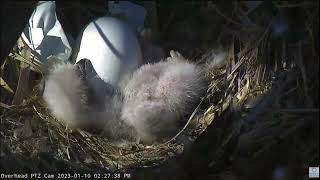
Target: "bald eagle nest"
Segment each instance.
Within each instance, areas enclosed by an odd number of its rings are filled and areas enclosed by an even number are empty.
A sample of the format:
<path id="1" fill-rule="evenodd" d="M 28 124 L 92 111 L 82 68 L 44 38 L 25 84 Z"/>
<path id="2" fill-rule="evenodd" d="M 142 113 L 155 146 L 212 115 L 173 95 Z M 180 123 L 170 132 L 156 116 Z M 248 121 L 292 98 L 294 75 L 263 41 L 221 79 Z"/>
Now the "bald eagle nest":
<path id="1" fill-rule="evenodd" d="M 318 141 L 318 126 L 319 104 L 318 73 L 319 68 L 318 33 L 317 18 L 310 18 L 304 22 L 303 36 L 298 40 L 287 38 L 279 38 L 274 35 L 272 19 L 249 29 L 228 12 L 222 12 L 218 6 L 209 5 L 200 7 L 207 10 L 197 14 L 206 28 L 199 28 L 200 24 L 192 16 L 181 21 L 180 14 L 176 14 L 174 19 L 168 19 L 161 29 L 163 34 L 161 44 L 168 53 L 170 49 L 177 49 L 189 60 L 206 67 L 206 77 L 209 82 L 205 95 L 200 102 L 188 117 L 188 121 L 180 131 L 167 141 L 161 143 L 145 145 L 133 143 L 129 146 L 121 146 L 114 144 L 105 137 L 99 136 L 82 129 L 72 129 L 61 123 L 51 116 L 40 94 L 39 82 L 34 80 L 34 76 L 39 76 L 38 65 L 33 63 L 28 48 L 16 46 L 1 66 L 1 82 L 5 83 L 1 91 L 1 168 L 13 172 L 19 171 L 24 172 L 65 172 L 124 171 L 150 167 L 159 167 L 163 164 L 170 168 L 169 161 L 188 164 L 177 169 L 183 171 L 183 167 L 201 171 L 200 168 L 214 169 L 214 177 L 235 177 L 251 168 L 257 170 L 263 163 L 253 165 L 243 166 L 237 163 L 248 163 L 250 158 L 262 158 L 273 150 L 279 148 L 279 141 L 293 148 L 289 148 L 292 157 L 300 152 L 299 158 L 301 163 L 299 167 L 318 162 L 318 146 L 311 142 Z M 217 44 L 222 45 L 226 53 L 227 63 L 219 68 L 212 68 L 208 62 L 212 62 L 216 58 Z M 19 89 L 26 74 L 30 75 L 27 83 L 32 88 L 19 105 L 9 104 L 22 96 Z M 191 40 L 187 43 L 178 38 L 184 34 L 191 35 Z M 307 16 L 317 16 L 311 13 L 317 10 L 310 10 Z M 303 141 L 298 139 L 303 136 L 309 140 Z M 170 173 L 176 169 L 164 168 Z M 206 18 L 211 14 L 215 14 L 215 18 Z M 174 176 L 185 177 L 177 172 Z M 280 147 L 277 151 L 281 153 L 284 147 Z M 32 65 L 32 71 L 25 64 Z M 254 177 L 253 173 L 245 177 Z M 308 6 L 303 8 L 313 9 Z M 291 158 L 290 153 L 286 158 Z M 282 10 L 281 5 L 277 7 Z M 304 149 L 307 145 L 308 150 Z M 291 30 L 296 33 L 295 29 Z"/>

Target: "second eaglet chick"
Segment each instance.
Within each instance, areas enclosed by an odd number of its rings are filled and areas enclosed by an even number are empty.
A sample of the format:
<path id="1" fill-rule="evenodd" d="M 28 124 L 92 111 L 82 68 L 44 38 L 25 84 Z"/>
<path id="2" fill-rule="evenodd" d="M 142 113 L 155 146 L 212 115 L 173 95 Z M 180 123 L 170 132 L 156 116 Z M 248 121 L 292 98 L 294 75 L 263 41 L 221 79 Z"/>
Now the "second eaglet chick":
<path id="1" fill-rule="evenodd" d="M 124 90 L 124 101 L 121 118 L 130 125 L 134 127 L 137 133 L 137 138 L 144 142 L 149 143 L 154 141 L 171 137 L 177 133 L 182 124 L 182 127 L 186 121 L 181 121 L 186 114 L 191 114 L 200 101 L 206 90 L 206 82 L 201 68 L 194 64 L 185 60 L 178 52 L 170 51 L 171 57 L 167 58 L 167 61 L 163 61 L 153 64 L 148 64 L 144 65 L 135 72 Z"/>
<path id="2" fill-rule="evenodd" d="M 112 87 L 96 76 L 88 78 L 83 78 L 77 66 L 78 65 L 66 64 L 61 64 L 54 68 L 47 78 L 43 95 L 44 99 L 47 104 L 50 111 L 57 119 L 70 127 L 87 129 L 105 133 L 112 139 L 116 140 L 121 136 L 126 134 L 127 126 L 123 125 L 119 120 L 122 103 L 122 98 L 120 94 L 115 91 Z"/>

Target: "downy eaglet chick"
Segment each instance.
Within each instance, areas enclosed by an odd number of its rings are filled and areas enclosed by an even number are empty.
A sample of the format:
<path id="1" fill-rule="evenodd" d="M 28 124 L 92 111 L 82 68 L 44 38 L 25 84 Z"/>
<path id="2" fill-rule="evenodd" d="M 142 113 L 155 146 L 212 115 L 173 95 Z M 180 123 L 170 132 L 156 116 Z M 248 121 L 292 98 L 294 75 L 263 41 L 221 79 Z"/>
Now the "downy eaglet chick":
<path id="1" fill-rule="evenodd" d="M 138 139 L 148 143 L 165 138 L 171 137 L 177 133 L 181 124 L 185 123 L 183 116 L 187 114 L 191 114 L 200 101 L 206 90 L 206 81 L 202 69 L 193 63 L 187 61 L 180 53 L 173 51 L 170 52 L 171 57 L 167 58 L 167 60 L 152 64 L 147 64 L 136 70 L 124 89 L 124 101 L 121 116 L 123 120 L 134 127 L 137 133 Z"/>
<path id="2" fill-rule="evenodd" d="M 72 128 L 80 128 L 90 130 L 97 132 L 102 132 L 113 140 L 119 140 L 122 138 L 130 137 L 130 127 L 126 126 L 120 119 L 120 114 L 122 103 L 122 96 L 118 90 L 107 84 L 97 76 L 91 76 L 83 77 L 77 65 L 67 64 L 58 64 L 52 71 L 46 79 L 45 88 L 43 97 L 48 106 L 49 109 L 55 118 Z"/>

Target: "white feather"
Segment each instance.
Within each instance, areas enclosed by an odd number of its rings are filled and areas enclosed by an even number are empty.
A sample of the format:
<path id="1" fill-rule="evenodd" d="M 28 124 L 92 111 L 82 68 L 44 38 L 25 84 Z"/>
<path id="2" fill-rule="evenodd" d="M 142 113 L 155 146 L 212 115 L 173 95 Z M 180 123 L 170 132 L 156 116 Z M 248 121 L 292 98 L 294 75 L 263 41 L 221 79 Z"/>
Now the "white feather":
<path id="1" fill-rule="evenodd" d="M 228 61 L 227 60 L 227 55 L 228 55 L 226 51 L 221 48 L 220 49 L 212 50 L 210 53 L 206 54 L 206 63 L 204 68 L 206 72 L 208 72 L 213 69 L 217 69 L 222 67 L 226 65 Z"/>

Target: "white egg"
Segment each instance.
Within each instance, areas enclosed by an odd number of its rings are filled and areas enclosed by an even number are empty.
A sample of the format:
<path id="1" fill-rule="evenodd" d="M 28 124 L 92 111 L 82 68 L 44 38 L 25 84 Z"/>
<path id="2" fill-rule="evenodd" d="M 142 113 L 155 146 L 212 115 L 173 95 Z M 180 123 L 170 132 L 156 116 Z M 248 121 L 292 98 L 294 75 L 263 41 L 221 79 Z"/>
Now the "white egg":
<path id="1" fill-rule="evenodd" d="M 116 87 L 120 82 L 122 80 L 130 74 L 136 69 L 137 69 L 142 62 L 142 55 L 140 46 L 137 38 L 131 27 L 125 23 L 118 19 L 111 17 L 102 17 L 90 23 L 85 29 L 82 36 L 79 52 L 77 56 L 76 61 L 77 62 L 85 58 L 90 60 L 92 64 L 94 69 L 100 78 L 104 80 L 104 82 L 108 83 Z"/>

